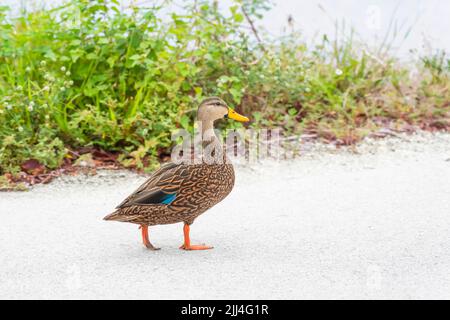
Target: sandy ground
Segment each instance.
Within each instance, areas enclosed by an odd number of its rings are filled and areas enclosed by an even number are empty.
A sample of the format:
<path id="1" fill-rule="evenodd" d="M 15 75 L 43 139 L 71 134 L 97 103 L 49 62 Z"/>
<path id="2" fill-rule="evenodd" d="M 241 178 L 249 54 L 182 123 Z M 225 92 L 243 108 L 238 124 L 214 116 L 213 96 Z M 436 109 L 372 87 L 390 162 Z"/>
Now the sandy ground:
<path id="1" fill-rule="evenodd" d="M 313 298 L 450 298 L 450 135 L 421 133 L 410 137 L 402 136 L 380 141 L 369 140 L 356 148 L 357 153 L 316 145 L 300 159 L 287 162 L 267 161 L 253 168 L 237 167 L 237 185 L 230 196 L 197 220 L 191 229 L 193 240 L 216 246 L 214 250 L 199 252 L 185 252 L 178 249 L 182 241 L 182 224 L 152 227 L 149 234 L 154 244 L 163 248 L 157 252 L 148 251 L 141 246 L 139 232 L 135 225 L 101 221 L 103 217 L 146 178 L 125 172 L 103 172 L 94 177 L 63 178 L 49 185 L 35 187 L 30 193 L 0 193 L 0 298 L 84 298 L 217 299 L 249 298 L 280 299 Z"/>

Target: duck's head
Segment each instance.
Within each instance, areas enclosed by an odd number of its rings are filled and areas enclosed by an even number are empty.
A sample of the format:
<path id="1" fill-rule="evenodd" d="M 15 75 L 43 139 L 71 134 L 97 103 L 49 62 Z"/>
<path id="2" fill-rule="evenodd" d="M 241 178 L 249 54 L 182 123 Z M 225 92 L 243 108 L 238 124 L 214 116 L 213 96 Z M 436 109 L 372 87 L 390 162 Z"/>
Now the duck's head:
<path id="1" fill-rule="evenodd" d="M 249 120 L 248 118 L 236 112 L 232 109 L 221 99 L 217 97 L 211 97 L 203 100 L 199 106 L 197 116 L 199 121 L 206 122 L 213 122 L 217 120 L 225 118 L 228 119 L 232 119 L 241 122 L 248 122 Z"/>

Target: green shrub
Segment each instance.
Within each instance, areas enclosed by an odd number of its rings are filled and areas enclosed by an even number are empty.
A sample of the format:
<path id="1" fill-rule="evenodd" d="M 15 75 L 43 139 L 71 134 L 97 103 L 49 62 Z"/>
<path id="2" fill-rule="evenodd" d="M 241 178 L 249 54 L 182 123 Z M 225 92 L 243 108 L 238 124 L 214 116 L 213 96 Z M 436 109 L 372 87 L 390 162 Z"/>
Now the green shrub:
<path id="1" fill-rule="evenodd" d="M 296 34 L 282 40 L 255 42 L 244 29 L 248 19 L 257 19 L 266 8 L 266 0 L 236 1 L 227 13 L 219 12 L 214 1 L 202 0 L 186 6 L 182 12 L 162 20 L 162 7 L 132 8 L 128 14 L 120 11 L 117 1 L 95 0 L 72 0 L 55 9 L 26 12 L 17 18 L 9 18 L 5 6 L 0 9 L 0 173 L 17 172 L 21 162 L 33 158 L 53 169 L 60 165 L 68 148 L 76 149 L 87 145 L 121 153 L 120 159 L 124 165 L 143 167 L 145 156 L 155 160 L 160 151 L 171 147 L 170 130 L 181 127 L 192 129 L 196 105 L 204 96 L 219 95 L 253 119 L 252 127 L 283 126 L 288 134 L 298 134 L 305 130 L 318 132 L 319 136 L 351 143 L 380 126 L 379 119 L 384 118 L 410 124 L 449 118 L 449 61 L 446 54 L 423 58 L 417 75 L 411 78 L 409 68 L 388 57 L 379 57 L 361 49 L 351 41 L 331 44 L 325 36 L 321 45 L 309 49 Z"/>

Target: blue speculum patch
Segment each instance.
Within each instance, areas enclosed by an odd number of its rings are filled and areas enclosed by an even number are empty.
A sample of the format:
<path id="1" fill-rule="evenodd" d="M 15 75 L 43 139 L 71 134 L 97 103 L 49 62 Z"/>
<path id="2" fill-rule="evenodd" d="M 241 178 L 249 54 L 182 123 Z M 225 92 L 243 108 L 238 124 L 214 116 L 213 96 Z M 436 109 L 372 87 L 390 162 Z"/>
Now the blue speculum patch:
<path id="1" fill-rule="evenodd" d="M 176 196 L 175 192 L 174 194 L 168 194 L 165 196 L 164 197 L 161 203 L 164 204 L 169 204 L 175 200 Z"/>

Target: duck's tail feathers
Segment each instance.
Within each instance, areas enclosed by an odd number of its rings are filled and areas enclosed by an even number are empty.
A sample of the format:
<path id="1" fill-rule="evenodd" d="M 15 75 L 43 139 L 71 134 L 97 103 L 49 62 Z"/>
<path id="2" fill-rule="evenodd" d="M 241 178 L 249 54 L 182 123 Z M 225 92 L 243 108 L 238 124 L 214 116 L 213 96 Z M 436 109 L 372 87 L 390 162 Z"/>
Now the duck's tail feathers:
<path id="1" fill-rule="evenodd" d="M 124 215 L 120 210 L 116 210 L 116 211 L 104 217 L 103 220 L 111 221 L 115 221 L 128 222 L 134 219 L 135 217 L 128 215 Z"/>
<path id="2" fill-rule="evenodd" d="M 118 212 L 116 211 L 112 213 L 107 215 L 102 219 L 105 220 L 109 221 L 109 220 L 113 221 L 117 219 L 118 217 Z"/>

